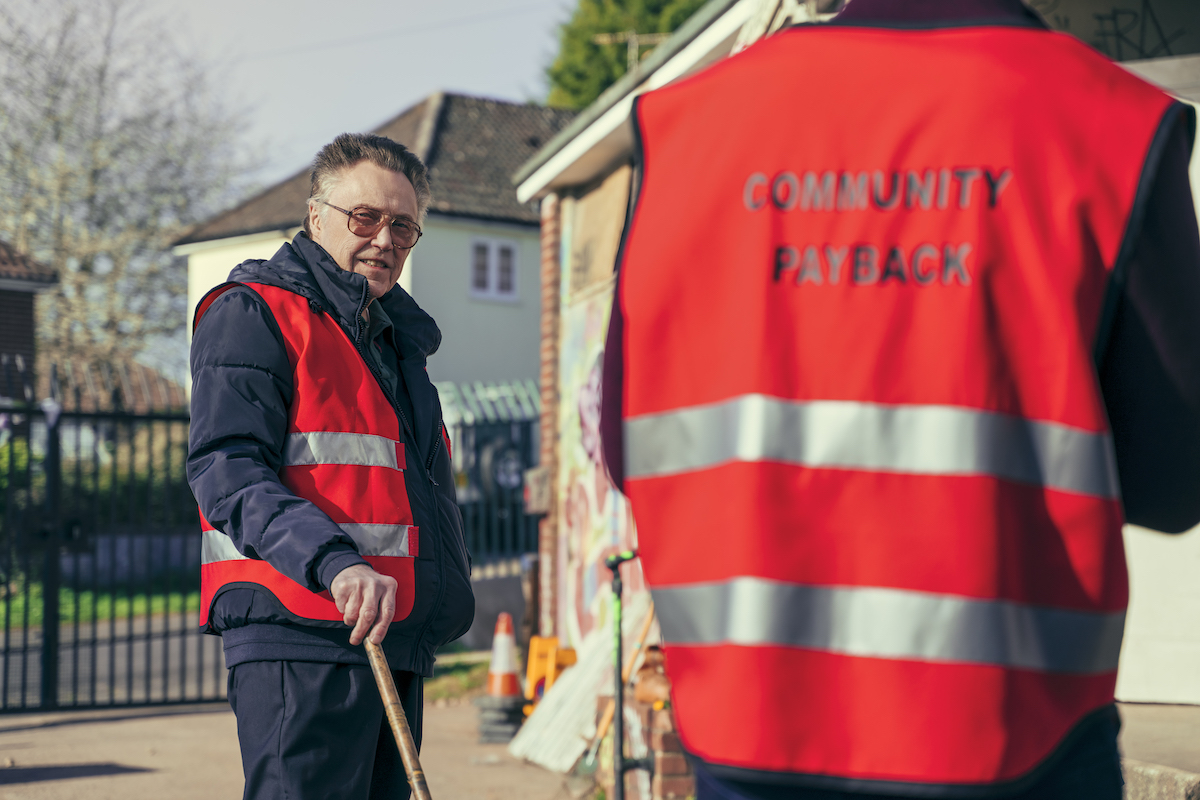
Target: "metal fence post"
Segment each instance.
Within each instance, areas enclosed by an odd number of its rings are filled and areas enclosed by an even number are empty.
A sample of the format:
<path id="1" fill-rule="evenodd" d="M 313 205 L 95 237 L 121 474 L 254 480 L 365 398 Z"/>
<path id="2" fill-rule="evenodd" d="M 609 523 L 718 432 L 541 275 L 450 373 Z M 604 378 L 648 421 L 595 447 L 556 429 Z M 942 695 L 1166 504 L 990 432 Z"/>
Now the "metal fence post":
<path id="1" fill-rule="evenodd" d="M 61 569 L 59 556 L 61 515 L 60 509 L 62 468 L 59 422 L 62 410 L 55 393 L 42 403 L 47 432 L 47 446 L 45 460 L 46 492 L 45 499 L 45 522 L 41 533 L 44 540 L 44 559 L 42 573 L 42 606 L 41 708 L 56 708 L 58 703 L 59 639 L 59 594 L 61 582 Z M 57 383 L 55 373 L 52 386 Z"/>

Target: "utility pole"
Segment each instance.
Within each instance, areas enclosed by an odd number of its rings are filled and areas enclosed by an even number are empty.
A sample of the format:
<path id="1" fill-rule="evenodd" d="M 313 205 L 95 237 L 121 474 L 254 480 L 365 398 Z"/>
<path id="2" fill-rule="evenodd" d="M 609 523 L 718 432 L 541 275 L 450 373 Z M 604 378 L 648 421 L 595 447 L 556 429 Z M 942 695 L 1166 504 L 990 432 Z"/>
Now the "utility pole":
<path id="1" fill-rule="evenodd" d="M 670 34 L 662 33 L 639 34 L 633 30 L 615 33 L 603 33 L 595 35 L 592 39 L 593 43 L 604 45 L 623 43 L 627 43 L 627 74 L 635 69 L 640 60 L 640 48 L 644 45 L 655 45 L 669 38 Z"/>

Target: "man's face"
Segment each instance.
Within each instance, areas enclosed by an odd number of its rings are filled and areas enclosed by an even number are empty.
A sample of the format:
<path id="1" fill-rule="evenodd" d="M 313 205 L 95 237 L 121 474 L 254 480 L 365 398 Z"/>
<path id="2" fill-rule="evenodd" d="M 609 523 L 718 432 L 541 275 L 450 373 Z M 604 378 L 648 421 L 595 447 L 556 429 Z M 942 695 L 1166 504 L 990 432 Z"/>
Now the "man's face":
<path id="1" fill-rule="evenodd" d="M 357 273 L 367 278 L 371 298 L 380 297 L 392 289 L 401 275 L 409 250 L 393 247 L 391 224 L 383 224 L 373 237 L 363 237 L 352 234 L 348 228 L 346 215 L 331 207 L 317 204 L 309 209 L 309 223 L 313 240 L 329 253 L 341 269 Z M 416 194 L 409 180 L 402 174 L 385 169 L 366 160 L 343 171 L 328 198 L 329 204 L 348 210 L 365 205 L 388 216 L 405 218 L 417 224 L 418 208 Z"/>

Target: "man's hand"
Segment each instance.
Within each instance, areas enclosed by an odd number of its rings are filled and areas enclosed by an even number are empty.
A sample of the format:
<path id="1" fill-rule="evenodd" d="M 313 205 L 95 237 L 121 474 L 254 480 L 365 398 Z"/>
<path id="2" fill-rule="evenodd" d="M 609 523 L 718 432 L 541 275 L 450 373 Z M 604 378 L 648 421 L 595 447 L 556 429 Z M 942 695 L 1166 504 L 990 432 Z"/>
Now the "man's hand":
<path id="1" fill-rule="evenodd" d="M 397 583 L 394 578 L 375 572 L 369 565 L 357 564 L 343 570 L 336 575 L 329 589 L 338 609 L 344 616 L 344 622 L 353 628 L 350 638 L 351 645 L 359 645 L 367 635 L 374 644 L 381 644 L 395 613 Z"/>

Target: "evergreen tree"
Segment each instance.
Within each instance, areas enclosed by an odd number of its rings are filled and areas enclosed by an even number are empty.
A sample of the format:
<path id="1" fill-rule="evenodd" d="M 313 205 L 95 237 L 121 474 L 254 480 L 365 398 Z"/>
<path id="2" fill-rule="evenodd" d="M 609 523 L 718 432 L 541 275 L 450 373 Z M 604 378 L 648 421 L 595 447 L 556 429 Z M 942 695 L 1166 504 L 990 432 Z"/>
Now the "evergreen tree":
<path id="1" fill-rule="evenodd" d="M 578 0 L 578 5 L 570 20 L 560 28 L 560 52 L 547 70 L 550 86 L 548 103 L 553 106 L 581 109 L 593 102 L 601 93 L 624 75 L 627 69 L 627 47 L 626 43 L 598 44 L 592 40 L 596 34 L 632 31 L 641 34 L 673 32 L 704 4 L 705 0 Z M 640 48 L 642 57 L 652 48 L 647 45 Z"/>

